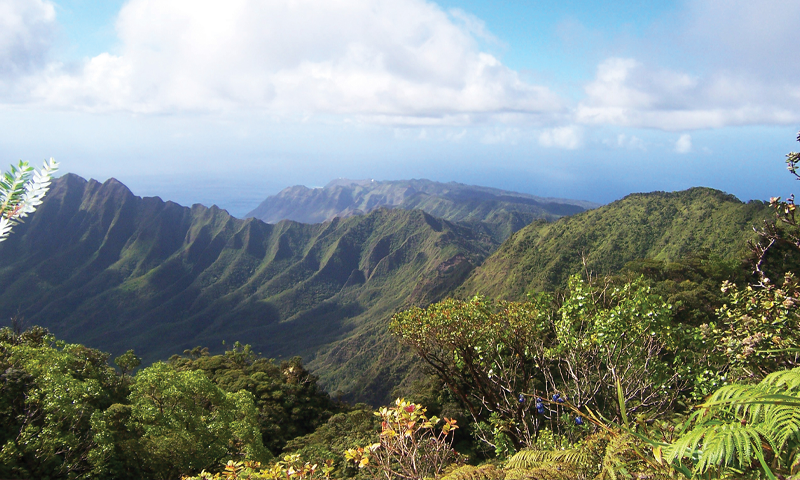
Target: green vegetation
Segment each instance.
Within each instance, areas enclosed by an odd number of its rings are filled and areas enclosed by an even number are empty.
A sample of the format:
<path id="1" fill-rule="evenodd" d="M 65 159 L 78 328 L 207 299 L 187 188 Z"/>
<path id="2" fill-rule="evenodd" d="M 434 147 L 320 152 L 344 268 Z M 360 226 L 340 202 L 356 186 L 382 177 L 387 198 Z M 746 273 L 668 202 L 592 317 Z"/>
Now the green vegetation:
<path id="1" fill-rule="evenodd" d="M 793 197 L 746 205 L 711 189 L 632 196 L 612 205 L 550 224 L 534 224 L 513 237 L 483 267 L 469 272 L 491 248 L 491 240 L 476 231 L 417 212 L 378 210 L 368 215 L 316 225 L 239 222 L 214 209 L 183 209 L 134 197 L 118 187 L 83 186 L 95 193 L 68 191 L 72 177 L 55 186 L 55 203 L 47 203 L 4 247 L 35 265 L 28 271 L 13 262 L 0 269 L 0 280 L 9 282 L 0 298 L 31 298 L 83 282 L 78 291 L 28 306 L 37 316 L 64 310 L 84 328 L 103 326 L 87 297 L 110 302 L 131 333 L 158 315 L 184 310 L 179 324 L 201 332 L 191 338 L 210 338 L 219 330 L 275 343 L 302 334 L 325 376 L 362 393 L 388 378 L 381 388 L 406 397 L 378 410 L 332 400 L 299 358 L 271 361 L 238 342 L 220 355 L 198 346 L 144 368 L 134 350 L 120 348 L 112 369 L 108 353 L 58 340 L 43 327 L 0 329 L 0 477 L 35 478 L 272 479 L 365 478 L 406 479 L 493 479 L 800 478 L 800 283 L 796 276 L 800 234 Z M 79 200 L 88 228 L 54 258 L 67 270 L 47 273 L 47 257 L 37 258 L 54 204 L 61 210 Z M 445 298 L 470 274 L 462 294 L 482 280 L 495 297 Z M 162 325 L 138 339 L 151 338 L 162 348 L 177 334 Z M 262 319 L 268 309 L 276 318 L 255 326 L 236 315 Z M 792 152 L 786 161 L 796 178 L 800 156 Z M 743 222 L 765 225 L 750 237 Z M 98 249 L 81 251 L 81 243 L 100 242 Z M 160 230 L 152 228 L 153 210 L 161 216 Z M 152 232 L 172 238 L 169 249 Z M 767 220 L 770 210 L 777 213 L 777 225 Z"/>
<path id="2" fill-rule="evenodd" d="M 138 358 L 130 351 L 116 360 L 125 373 L 119 373 L 108 365 L 109 355 L 83 346 L 61 342 L 39 326 L 19 333 L 4 327 L 0 335 L 0 478 L 54 478 L 175 479 L 210 468 L 228 460 L 268 461 L 274 457 L 265 445 L 280 453 L 287 439 L 316 430 L 329 416 L 342 410 L 333 404 L 297 359 L 278 364 L 254 355 L 247 346 L 237 345 L 222 355 L 210 356 L 201 347 L 188 353 L 188 357 L 175 357 L 168 363 L 158 362 L 131 375 Z"/>
<path id="3" fill-rule="evenodd" d="M 686 191 L 668 193 L 660 192 L 630 195 L 619 201 L 551 223 L 535 222 L 513 235 L 467 279 L 460 289 L 462 296 L 477 293 L 490 297 L 521 301 L 527 292 L 558 289 L 566 286 L 568 278 L 576 273 L 601 275 L 616 274 L 629 262 L 644 259 L 674 262 L 695 254 L 705 254 L 726 262 L 740 261 L 747 251 L 747 241 L 756 239 L 752 229 L 773 215 L 768 205 L 755 201 L 744 204 L 732 196 L 707 188 L 694 188 Z"/>
<path id="4" fill-rule="evenodd" d="M 173 356 L 168 363 L 175 371 L 191 373 L 201 373 L 222 390 L 232 393 L 247 392 L 254 398 L 257 411 L 257 418 L 263 444 L 275 455 L 279 454 L 289 440 L 311 433 L 328 419 L 338 408 L 317 384 L 317 378 L 306 370 L 299 357 L 278 364 L 253 353 L 250 345 L 242 346 L 237 342 L 232 349 L 221 355 L 210 356 L 207 349 L 197 347 L 181 356 Z"/>
<path id="5" fill-rule="evenodd" d="M 393 312 L 410 305 L 431 303 L 444 297 L 497 246 L 489 237 L 416 211 L 377 210 L 370 214 L 312 226 L 286 221 L 272 226 L 253 219 L 241 221 L 214 207 L 185 208 L 159 199 L 135 197 L 115 179 L 102 184 L 69 174 L 57 179 L 38 212 L 0 247 L 0 314 L 8 318 L 19 314 L 30 324 L 40 324 L 67 341 L 84 343 L 118 355 L 133 348 L 147 364 L 196 345 L 208 345 L 212 353 L 221 353 L 220 341 L 246 339 L 256 352 L 275 358 L 303 357 L 328 390 L 376 404 L 387 400 L 389 392 L 406 378 L 417 362 L 392 342 L 384 325 Z"/>
<path id="6" fill-rule="evenodd" d="M 773 471 L 796 473 L 800 468 L 800 368 L 772 372 L 756 385 L 736 384 L 722 387 L 710 397 L 693 416 L 693 428 L 673 444 L 664 448 L 665 459 L 693 465 L 694 473 L 719 475 L 728 471 L 743 473 L 757 461 L 769 478 L 775 478 Z"/>

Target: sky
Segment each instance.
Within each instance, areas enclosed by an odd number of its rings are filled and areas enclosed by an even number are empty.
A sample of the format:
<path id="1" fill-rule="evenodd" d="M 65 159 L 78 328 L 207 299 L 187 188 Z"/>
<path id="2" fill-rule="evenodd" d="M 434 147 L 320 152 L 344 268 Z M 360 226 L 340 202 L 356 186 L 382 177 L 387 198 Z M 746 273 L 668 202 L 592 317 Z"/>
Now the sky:
<path id="1" fill-rule="evenodd" d="M 0 153 L 7 163 L 56 157 L 63 171 L 102 181 L 114 176 L 138 195 L 154 195 L 183 204 L 215 203 L 240 217 L 269 195 L 291 185 L 321 186 L 336 178 L 391 180 L 418 178 L 491 186 L 539 195 L 610 202 L 633 192 L 678 190 L 696 186 L 715 187 L 747 200 L 789 195 L 797 186 L 783 164 L 786 152 L 800 149 L 795 140 L 800 126 L 800 46 L 795 27 L 800 21 L 800 2 L 793 0 L 721 0 L 625 2 L 583 0 L 496 2 L 469 0 L 227 0 L 0 0 Z"/>

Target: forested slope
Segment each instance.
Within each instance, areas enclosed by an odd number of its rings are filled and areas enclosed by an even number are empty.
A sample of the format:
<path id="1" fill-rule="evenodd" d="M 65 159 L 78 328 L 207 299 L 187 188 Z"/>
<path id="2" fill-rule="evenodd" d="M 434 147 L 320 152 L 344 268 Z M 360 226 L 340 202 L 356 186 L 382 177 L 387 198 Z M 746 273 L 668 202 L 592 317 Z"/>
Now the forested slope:
<path id="1" fill-rule="evenodd" d="M 703 251 L 719 258 L 731 260 L 743 258 L 747 240 L 754 237 L 752 227 L 761 225 L 764 219 L 771 218 L 772 213 L 766 204 L 756 201 L 745 204 L 733 196 L 708 188 L 693 188 L 688 190 L 668 193 L 660 192 L 633 194 L 611 204 L 550 223 L 541 221 L 535 222 L 513 235 L 467 279 L 459 291 L 463 295 L 480 293 L 490 297 L 517 299 L 534 290 L 548 290 L 565 285 L 569 275 L 580 272 L 599 274 L 617 273 L 630 261 L 647 258 L 662 260 L 675 260 L 686 255 Z"/>

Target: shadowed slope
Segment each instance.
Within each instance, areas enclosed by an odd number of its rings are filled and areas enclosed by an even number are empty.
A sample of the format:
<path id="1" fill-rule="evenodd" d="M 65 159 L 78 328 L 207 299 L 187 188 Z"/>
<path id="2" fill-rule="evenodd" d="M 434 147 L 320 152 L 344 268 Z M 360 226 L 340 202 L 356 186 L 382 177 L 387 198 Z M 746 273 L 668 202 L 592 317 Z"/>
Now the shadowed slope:
<path id="1" fill-rule="evenodd" d="M 163 359 L 199 344 L 221 351 L 221 340 L 246 342 L 267 356 L 303 355 L 330 389 L 342 388 L 359 399 L 380 401 L 394 385 L 385 379 L 368 378 L 364 375 L 383 375 L 367 368 L 385 349 L 360 349 L 362 335 L 384 331 L 389 315 L 406 305 L 435 301 L 457 284 L 497 246 L 490 239 L 467 228 L 431 217 L 422 211 L 377 210 L 368 215 L 311 225 L 287 221 L 272 225 L 254 219 L 240 220 L 215 207 L 184 207 L 155 198 L 138 198 L 113 178 L 103 184 L 67 174 L 56 180 L 42 207 L 0 247 L 0 316 L 23 315 L 27 324 L 45 325 L 60 337 L 118 354 L 132 347 L 147 360 Z M 383 386 L 368 396 L 352 388 L 370 384 Z M 392 342 L 384 335 L 374 340 L 383 345 Z"/>

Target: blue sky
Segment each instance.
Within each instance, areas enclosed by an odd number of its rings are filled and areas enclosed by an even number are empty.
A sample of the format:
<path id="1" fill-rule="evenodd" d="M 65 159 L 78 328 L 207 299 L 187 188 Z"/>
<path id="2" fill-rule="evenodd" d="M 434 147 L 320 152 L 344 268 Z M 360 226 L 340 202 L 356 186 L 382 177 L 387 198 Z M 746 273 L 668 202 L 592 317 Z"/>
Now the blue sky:
<path id="1" fill-rule="evenodd" d="M 800 1 L 658 1 L 650 2 L 532 1 L 517 2 L 390 0 L 211 1 L 207 0 L 0 0 L 0 152 L 8 162 L 55 157 L 66 171 L 103 180 L 115 176 L 141 195 L 157 195 L 183 203 L 217 203 L 240 216 L 268 195 L 292 184 L 319 186 L 336 177 L 385 179 L 422 178 L 486 185 L 538 194 L 608 202 L 632 192 L 681 189 L 699 185 L 723 189 L 745 200 L 788 194 L 795 188 L 781 161 L 787 152 L 798 148 L 794 140 L 800 125 L 800 66 L 795 26 L 800 20 Z"/>

